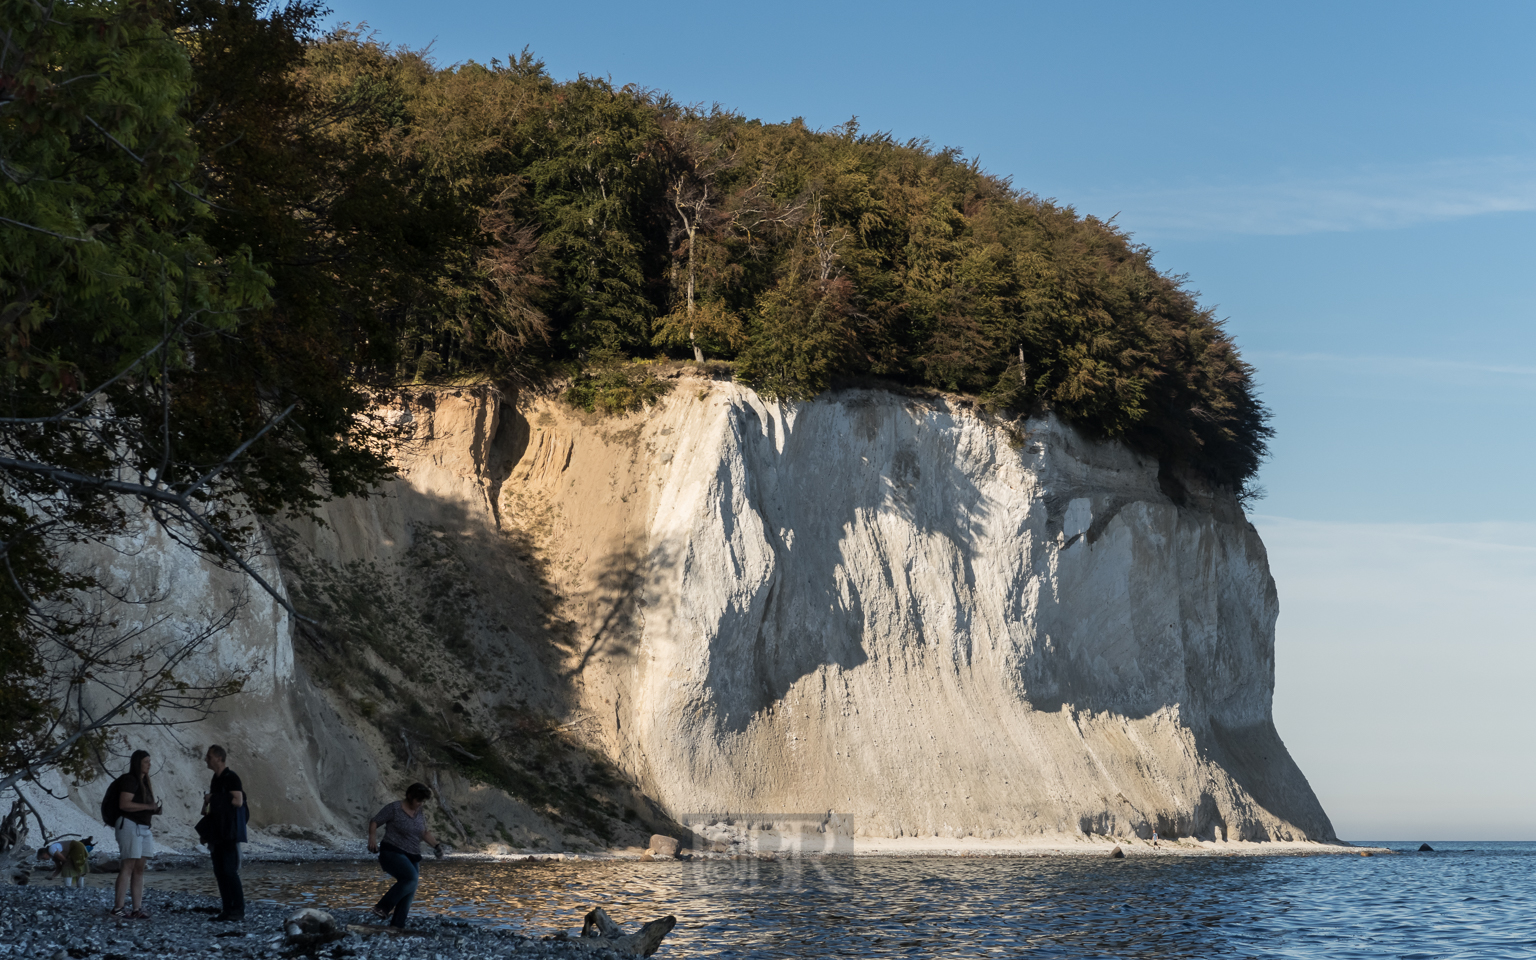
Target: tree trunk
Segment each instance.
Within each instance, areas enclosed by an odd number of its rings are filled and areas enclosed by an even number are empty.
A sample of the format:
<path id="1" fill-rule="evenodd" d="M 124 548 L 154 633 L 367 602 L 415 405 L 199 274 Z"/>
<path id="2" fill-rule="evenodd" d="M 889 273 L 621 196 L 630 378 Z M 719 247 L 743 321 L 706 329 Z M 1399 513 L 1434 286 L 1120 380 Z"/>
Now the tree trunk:
<path id="1" fill-rule="evenodd" d="M 686 311 L 690 321 L 693 315 L 695 303 L 695 288 L 694 245 L 696 229 L 685 220 L 685 225 L 688 235 L 688 277 L 686 287 Z M 702 350 L 696 341 L 692 327 L 690 327 L 690 341 L 696 362 L 701 363 L 705 360 Z"/>

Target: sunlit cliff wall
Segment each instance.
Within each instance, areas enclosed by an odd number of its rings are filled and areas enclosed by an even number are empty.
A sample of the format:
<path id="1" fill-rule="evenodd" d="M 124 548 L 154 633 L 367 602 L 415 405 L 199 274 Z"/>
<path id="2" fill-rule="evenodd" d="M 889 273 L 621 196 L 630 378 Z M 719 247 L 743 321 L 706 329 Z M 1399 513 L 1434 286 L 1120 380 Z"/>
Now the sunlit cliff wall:
<path id="1" fill-rule="evenodd" d="M 1229 494 L 1207 495 L 1160 476 L 1157 465 L 1114 444 L 1091 443 L 1053 417 L 1003 428 L 944 402 L 856 389 L 795 407 L 769 403 L 737 385 L 679 389 L 655 413 L 621 424 L 583 424 L 548 403 L 512 415 L 522 450 L 497 499 L 503 523 L 537 522 L 563 576 L 558 588 L 583 610 L 581 708 L 600 718 L 605 746 L 673 814 L 728 811 L 849 812 L 864 836 L 961 836 L 1161 832 L 1248 839 L 1331 838 L 1331 825 L 1271 723 L 1276 597 L 1262 542 Z"/>

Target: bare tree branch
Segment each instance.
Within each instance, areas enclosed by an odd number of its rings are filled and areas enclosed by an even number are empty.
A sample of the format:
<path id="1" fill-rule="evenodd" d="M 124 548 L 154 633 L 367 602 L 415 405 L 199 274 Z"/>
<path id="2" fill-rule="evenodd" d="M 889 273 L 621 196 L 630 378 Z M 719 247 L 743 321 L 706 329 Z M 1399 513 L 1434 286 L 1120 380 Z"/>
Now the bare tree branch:
<path id="1" fill-rule="evenodd" d="M 20 227 L 72 242 L 92 242 L 95 238 L 69 236 L 9 218 L 0 216 L 0 222 L 5 222 Z"/>

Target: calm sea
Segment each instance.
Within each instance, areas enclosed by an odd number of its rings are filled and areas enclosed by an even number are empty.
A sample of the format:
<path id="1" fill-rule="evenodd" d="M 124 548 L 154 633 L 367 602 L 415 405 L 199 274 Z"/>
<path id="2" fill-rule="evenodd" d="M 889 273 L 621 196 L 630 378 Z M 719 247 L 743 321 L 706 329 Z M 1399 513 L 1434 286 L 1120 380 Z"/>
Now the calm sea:
<path id="1" fill-rule="evenodd" d="M 1112 860 L 1103 857 L 831 858 L 758 862 L 426 862 L 416 909 L 510 927 L 533 935 L 578 928 L 587 909 L 600 904 L 623 924 L 674 913 L 680 922 L 658 956 L 759 958 L 860 957 L 1208 958 L 1212 957 L 1536 959 L 1536 843 L 1431 842 L 1437 852 L 1418 853 L 1418 843 L 1378 843 L 1400 852 L 1394 856 L 1165 857 Z M 305 906 L 370 906 L 388 883 L 373 862 L 310 864 L 247 864 L 246 896 Z M 148 886 L 213 892 L 212 876 L 195 870 L 151 874 Z"/>

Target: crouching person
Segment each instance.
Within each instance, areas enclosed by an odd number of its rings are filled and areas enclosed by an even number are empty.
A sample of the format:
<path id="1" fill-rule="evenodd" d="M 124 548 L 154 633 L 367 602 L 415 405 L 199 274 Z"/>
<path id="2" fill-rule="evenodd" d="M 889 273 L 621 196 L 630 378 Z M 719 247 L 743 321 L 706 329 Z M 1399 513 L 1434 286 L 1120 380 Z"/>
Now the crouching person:
<path id="1" fill-rule="evenodd" d="M 245 905 L 240 875 L 240 843 L 247 841 L 248 809 L 242 783 L 238 775 L 227 766 L 227 751 L 219 745 L 211 745 L 206 752 L 205 763 L 213 773 L 209 789 L 204 795 L 203 818 L 198 825 L 199 838 L 208 846 L 222 904 L 221 912 L 211 919 L 215 922 L 239 922 L 244 920 Z"/>
<path id="2" fill-rule="evenodd" d="M 443 849 L 426 823 L 425 801 L 431 798 L 431 790 L 421 783 L 413 783 L 406 790 L 404 799 L 391 802 L 379 811 L 368 823 L 368 851 L 378 854 L 381 868 L 396 880 L 372 911 L 374 915 L 394 927 L 403 929 L 418 885 L 422 841 L 432 846 L 437 857 L 443 857 Z M 377 829 L 382 826 L 385 831 L 381 842 L 377 837 Z"/>
<path id="3" fill-rule="evenodd" d="M 85 887 L 85 878 L 89 872 L 89 850 L 82 841 L 70 839 L 50 843 L 38 850 L 36 859 L 52 861 L 53 869 L 47 879 L 51 880 L 62 877 L 65 887 L 77 886 Z"/>

